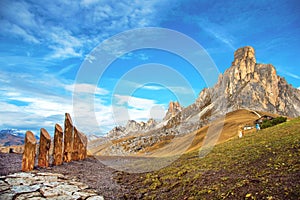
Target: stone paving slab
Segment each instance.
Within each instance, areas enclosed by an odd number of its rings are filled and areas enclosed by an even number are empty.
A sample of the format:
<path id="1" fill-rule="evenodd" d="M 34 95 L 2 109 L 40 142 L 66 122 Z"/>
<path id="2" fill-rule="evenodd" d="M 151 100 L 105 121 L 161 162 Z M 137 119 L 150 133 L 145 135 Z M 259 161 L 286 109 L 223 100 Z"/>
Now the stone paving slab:
<path id="1" fill-rule="evenodd" d="M 0 200 L 14 200 L 12 199 L 20 200 L 30 199 L 31 200 L 41 200 L 45 199 L 50 200 L 74 200 L 78 199 L 97 200 L 104 200 L 103 196 L 98 195 L 97 193 L 92 190 L 85 184 L 77 181 L 73 179 L 70 179 L 62 174 L 54 173 L 44 173 L 32 171 L 27 173 L 22 172 L 18 173 L 10 174 L 6 176 L 0 176 Z"/>

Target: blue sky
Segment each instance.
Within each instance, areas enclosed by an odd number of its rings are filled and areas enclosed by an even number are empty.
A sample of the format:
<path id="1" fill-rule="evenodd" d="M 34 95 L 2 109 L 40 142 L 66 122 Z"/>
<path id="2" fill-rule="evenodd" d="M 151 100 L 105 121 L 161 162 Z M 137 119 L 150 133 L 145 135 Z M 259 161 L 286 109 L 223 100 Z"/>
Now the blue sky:
<path id="1" fill-rule="evenodd" d="M 133 29 L 148 27 L 158 27 L 171 29 L 183 33 L 197 41 L 207 52 L 221 74 L 231 65 L 234 50 L 245 45 L 254 46 L 258 63 L 271 63 L 276 67 L 278 74 L 285 77 L 287 81 L 295 87 L 300 87 L 299 53 L 300 39 L 300 4 L 297 0 L 293 1 L 220 1 L 177 0 L 125 1 L 85 0 L 79 1 L 38 1 L 24 0 L 18 1 L 0 0 L 0 129 L 9 128 L 38 131 L 41 127 L 46 128 L 52 135 L 55 122 L 63 125 L 64 113 L 69 112 L 74 115 L 72 94 L 75 86 L 83 94 L 89 93 L 95 89 L 93 85 L 76 82 L 77 74 L 82 64 L 92 59 L 90 52 L 105 40 L 119 33 Z M 90 124 L 85 104 L 81 106 L 80 117 L 75 122 L 84 133 L 102 135 L 116 124 L 114 115 L 120 115 L 125 109 L 129 114 L 129 119 L 144 120 L 150 117 L 161 117 L 161 113 L 167 108 L 169 100 L 176 100 L 181 96 L 180 102 L 186 107 L 193 102 L 203 87 L 207 87 L 205 81 L 186 60 L 167 52 L 157 50 L 145 49 L 123 54 L 109 66 L 99 79 L 94 95 L 94 113 L 97 119 L 98 124 Z M 167 66 L 178 74 L 190 84 L 192 91 L 186 89 L 182 82 L 175 79 L 169 81 L 168 86 L 158 84 L 154 81 L 145 85 L 140 82 L 139 75 L 132 77 L 124 76 L 136 67 L 151 63 L 156 63 Z M 115 90 L 122 78 L 121 88 L 135 88 L 134 93 L 126 94 L 123 89 Z M 165 74 L 157 72 L 157 77 L 163 78 Z M 126 122 L 127 118 L 119 119 L 121 124 Z"/>

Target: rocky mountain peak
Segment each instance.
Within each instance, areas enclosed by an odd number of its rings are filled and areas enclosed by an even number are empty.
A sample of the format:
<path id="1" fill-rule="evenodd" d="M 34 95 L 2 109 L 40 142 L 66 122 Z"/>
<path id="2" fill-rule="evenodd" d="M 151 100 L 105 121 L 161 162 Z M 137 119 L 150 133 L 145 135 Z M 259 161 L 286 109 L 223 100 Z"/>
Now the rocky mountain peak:
<path id="1" fill-rule="evenodd" d="M 237 49 L 234 53 L 234 59 L 230 68 L 225 71 L 224 75 L 227 74 L 232 77 L 231 78 L 235 85 L 237 82 L 241 80 L 248 81 L 253 78 L 253 74 L 255 70 L 256 61 L 254 48 L 249 46 L 248 46 Z"/>
<path id="2" fill-rule="evenodd" d="M 172 100 L 169 104 L 169 106 L 168 110 L 164 119 L 165 120 L 169 119 L 173 117 L 179 112 L 181 112 L 183 108 L 182 107 L 179 103 L 180 102 L 172 102 Z"/>
<path id="3" fill-rule="evenodd" d="M 232 64 L 232 65 L 236 65 L 239 64 L 244 61 L 248 60 L 249 61 L 253 61 L 251 62 L 256 63 L 255 52 L 254 48 L 250 46 L 245 46 L 247 47 L 243 47 L 238 49 L 234 52 L 234 60 Z"/>
<path id="4" fill-rule="evenodd" d="M 300 112 L 300 95 L 298 91 L 290 85 L 287 84 L 284 78 L 278 76 L 275 67 L 271 64 L 264 64 L 256 63 L 255 52 L 252 47 L 246 46 L 235 51 L 234 55 L 234 59 L 231 66 L 219 77 L 218 82 L 212 90 L 215 98 L 214 101 L 219 103 L 215 103 L 219 110 L 226 112 L 241 108 L 246 108 L 250 109 L 270 112 L 293 117 L 298 116 Z M 204 102 L 199 97 L 197 102 Z"/>

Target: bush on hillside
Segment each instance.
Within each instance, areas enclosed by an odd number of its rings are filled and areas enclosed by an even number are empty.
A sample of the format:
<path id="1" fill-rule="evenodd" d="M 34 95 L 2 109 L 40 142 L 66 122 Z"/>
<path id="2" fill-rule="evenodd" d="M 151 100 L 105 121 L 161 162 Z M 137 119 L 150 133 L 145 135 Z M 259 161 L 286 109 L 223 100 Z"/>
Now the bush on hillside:
<path id="1" fill-rule="evenodd" d="M 286 122 L 287 118 L 285 117 L 280 116 L 280 117 L 275 118 L 271 120 L 264 120 L 261 125 L 261 127 L 262 129 L 274 126 L 281 123 Z"/>

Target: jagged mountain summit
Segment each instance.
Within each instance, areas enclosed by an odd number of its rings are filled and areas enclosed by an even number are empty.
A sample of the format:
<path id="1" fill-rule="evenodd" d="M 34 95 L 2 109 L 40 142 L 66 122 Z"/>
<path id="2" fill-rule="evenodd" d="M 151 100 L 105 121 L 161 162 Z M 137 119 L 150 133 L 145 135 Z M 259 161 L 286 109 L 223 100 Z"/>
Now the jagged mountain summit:
<path id="1" fill-rule="evenodd" d="M 230 67 L 224 73 L 220 75 L 217 82 L 214 87 L 203 89 L 194 103 L 189 106 L 184 108 L 177 102 L 170 102 L 168 111 L 162 122 L 148 121 L 147 123 L 141 122 L 129 121 L 125 127 L 116 127 L 108 133 L 107 138 L 110 140 L 125 138 L 107 146 L 103 152 L 107 155 L 125 155 L 142 151 L 155 143 L 180 135 L 188 134 L 205 126 L 227 113 L 242 109 L 265 112 L 292 117 L 300 116 L 300 91 L 288 84 L 284 78 L 277 75 L 274 65 L 268 64 L 262 64 L 256 63 L 255 52 L 254 47 L 246 46 L 236 50 L 234 54 L 234 59 Z"/>

